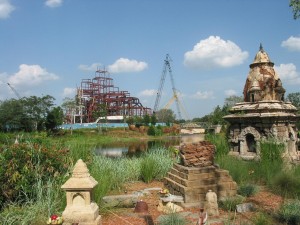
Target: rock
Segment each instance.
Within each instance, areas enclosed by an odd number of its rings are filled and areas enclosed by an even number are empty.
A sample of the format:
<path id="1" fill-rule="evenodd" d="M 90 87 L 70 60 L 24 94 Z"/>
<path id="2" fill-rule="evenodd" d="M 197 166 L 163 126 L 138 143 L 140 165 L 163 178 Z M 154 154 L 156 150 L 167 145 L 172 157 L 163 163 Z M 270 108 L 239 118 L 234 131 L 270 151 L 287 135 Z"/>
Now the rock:
<path id="1" fill-rule="evenodd" d="M 255 209 L 254 205 L 252 204 L 254 203 L 244 203 L 236 205 L 236 208 L 237 212 L 241 213 L 246 212 L 254 211 Z"/>
<path id="2" fill-rule="evenodd" d="M 110 207 L 108 208 L 115 207 L 119 207 L 130 208 L 135 206 L 135 205 L 138 201 L 138 195 L 132 194 L 128 194 L 130 195 L 120 195 L 106 196 L 102 198 L 103 202 L 103 207 Z"/>

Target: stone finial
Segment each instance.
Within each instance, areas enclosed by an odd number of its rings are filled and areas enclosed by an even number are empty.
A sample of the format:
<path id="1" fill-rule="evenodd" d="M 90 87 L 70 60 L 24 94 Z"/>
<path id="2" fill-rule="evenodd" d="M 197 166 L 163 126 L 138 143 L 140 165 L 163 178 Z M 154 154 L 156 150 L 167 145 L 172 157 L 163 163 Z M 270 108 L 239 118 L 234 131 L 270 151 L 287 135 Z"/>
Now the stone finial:
<path id="1" fill-rule="evenodd" d="M 85 189 L 90 190 L 88 189 L 93 189 L 98 183 L 89 173 L 89 171 L 85 163 L 80 159 L 76 162 L 76 163 L 73 170 L 72 177 L 64 184 L 63 184 L 61 188 L 65 190 L 72 189 Z"/>

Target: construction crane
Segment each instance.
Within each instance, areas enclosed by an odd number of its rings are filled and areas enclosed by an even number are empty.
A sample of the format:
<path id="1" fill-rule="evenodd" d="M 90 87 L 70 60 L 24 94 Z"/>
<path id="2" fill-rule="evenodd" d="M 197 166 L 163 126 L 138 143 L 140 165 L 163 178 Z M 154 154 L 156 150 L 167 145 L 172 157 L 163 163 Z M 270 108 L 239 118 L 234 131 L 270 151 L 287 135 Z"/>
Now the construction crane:
<path id="1" fill-rule="evenodd" d="M 181 120 L 182 118 L 181 116 L 180 105 L 178 97 L 178 93 L 175 87 L 174 79 L 172 73 L 171 65 L 170 62 L 172 61 L 168 53 L 166 56 L 166 59 L 164 60 L 164 64 L 159 87 L 157 93 L 156 99 L 154 107 L 154 111 L 155 113 L 158 109 L 160 101 L 163 88 L 165 81 L 165 80 L 167 73 L 169 73 L 171 81 L 172 88 L 173 94 L 172 98 L 170 100 L 164 108 L 165 109 L 169 108 L 171 104 L 175 101 L 176 102 L 176 106 L 179 119 Z"/>
<path id="2" fill-rule="evenodd" d="M 11 83 L 7 83 L 10 88 L 18 98 L 20 101 L 21 98 L 17 91 L 9 84 Z"/>

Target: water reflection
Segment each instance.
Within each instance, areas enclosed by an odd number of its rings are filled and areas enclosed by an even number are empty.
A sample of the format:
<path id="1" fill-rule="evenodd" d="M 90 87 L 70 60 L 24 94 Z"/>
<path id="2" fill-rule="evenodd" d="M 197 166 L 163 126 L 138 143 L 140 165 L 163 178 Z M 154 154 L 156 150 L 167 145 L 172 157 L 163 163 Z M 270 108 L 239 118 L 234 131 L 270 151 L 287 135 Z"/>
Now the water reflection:
<path id="1" fill-rule="evenodd" d="M 117 142 L 106 145 L 97 146 L 96 150 L 95 148 L 95 153 L 98 155 L 102 155 L 114 158 L 126 156 L 127 157 L 139 156 L 144 152 L 152 148 L 153 147 L 163 147 L 167 148 L 171 146 L 176 146 L 180 145 L 180 137 L 169 137 L 164 139 L 156 140 L 141 140 L 137 142 L 131 142 L 127 143 L 123 142 Z"/>

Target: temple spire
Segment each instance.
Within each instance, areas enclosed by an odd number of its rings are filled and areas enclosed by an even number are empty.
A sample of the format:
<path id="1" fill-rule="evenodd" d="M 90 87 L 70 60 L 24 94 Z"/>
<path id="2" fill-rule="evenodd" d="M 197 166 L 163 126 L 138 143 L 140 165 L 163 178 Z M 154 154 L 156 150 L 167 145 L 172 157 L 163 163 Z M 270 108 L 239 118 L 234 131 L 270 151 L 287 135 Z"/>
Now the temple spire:
<path id="1" fill-rule="evenodd" d="M 259 51 L 264 52 L 264 50 L 261 42 L 260 44 Z"/>

